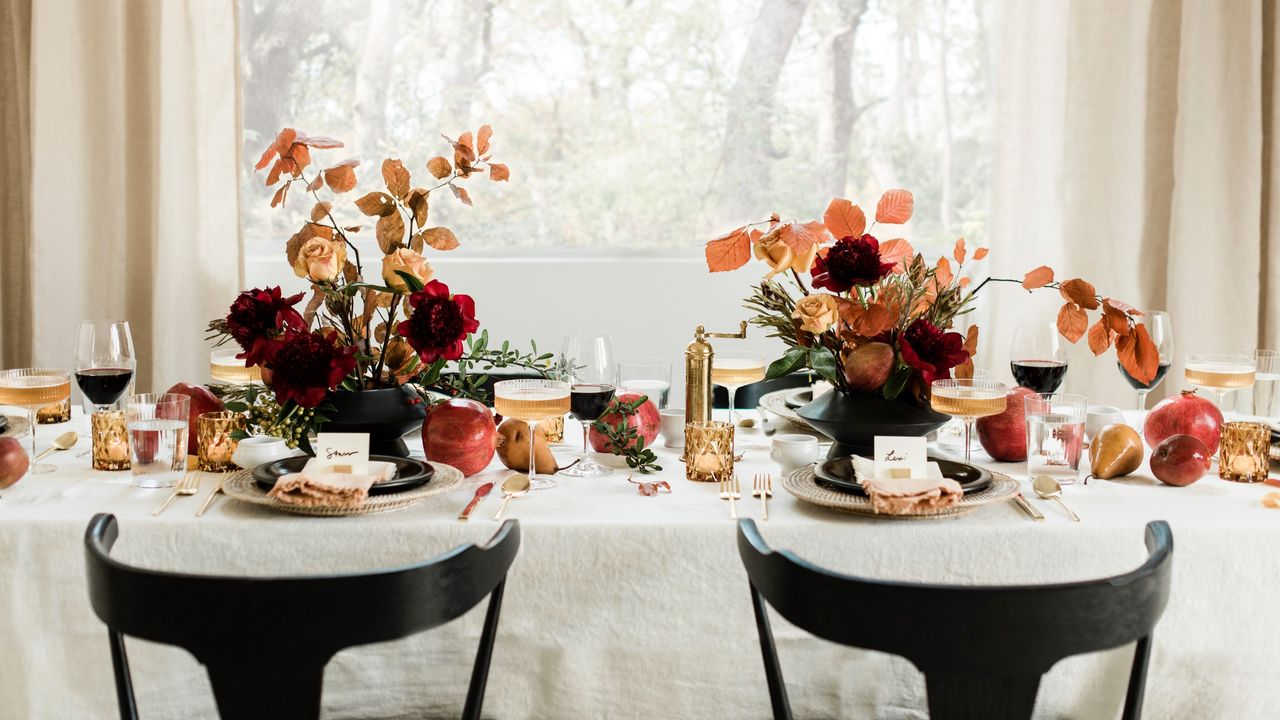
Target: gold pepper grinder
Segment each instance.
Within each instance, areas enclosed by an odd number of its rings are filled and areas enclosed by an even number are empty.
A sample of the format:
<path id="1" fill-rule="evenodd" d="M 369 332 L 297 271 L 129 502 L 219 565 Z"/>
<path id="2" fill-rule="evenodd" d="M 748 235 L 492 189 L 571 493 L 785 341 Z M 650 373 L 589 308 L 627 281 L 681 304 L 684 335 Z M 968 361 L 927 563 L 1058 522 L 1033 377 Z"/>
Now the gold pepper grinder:
<path id="1" fill-rule="evenodd" d="M 685 414 L 686 423 L 703 422 L 710 420 L 712 416 L 712 369 L 714 350 L 706 338 L 731 338 L 742 339 L 746 338 L 747 322 L 742 320 L 738 333 L 708 333 L 702 325 L 696 328 L 694 341 L 688 345 L 685 354 L 686 363 L 685 372 L 686 393 Z"/>

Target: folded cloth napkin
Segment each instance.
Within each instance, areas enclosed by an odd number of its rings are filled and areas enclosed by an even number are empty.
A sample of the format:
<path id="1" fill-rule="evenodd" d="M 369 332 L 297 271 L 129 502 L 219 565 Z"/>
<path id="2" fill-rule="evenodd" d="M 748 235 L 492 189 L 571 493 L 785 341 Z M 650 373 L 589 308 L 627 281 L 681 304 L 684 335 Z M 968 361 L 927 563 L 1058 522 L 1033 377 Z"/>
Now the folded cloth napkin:
<path id="1" fill-rule="evenodd" d="M 380 461 L 370 461 L 367 473 L 334 473 L 313 458 L 309 460 L 301 472 L 287 474 L 279 477 L 268 495 L 284 503 L 305 506 L 317 506 L 347 508 L 359 506 L 367 499 L 370 487 L 377 482 L 390 478 L 395 474 L 396 466 L 392 463 Z"/>
<path id="2" fill-rule="evenodd" d="M 927 514 L 956 505 L 964 495 L 959 483 L 943 476 L 936 462 L 928 463 L 926 477 L 900 478 L 873 478 L 874 463 L 867 459 L 854 457 L 854 467 L 860 482 L 870 498 L 875 513 L 898 515 Z"/>

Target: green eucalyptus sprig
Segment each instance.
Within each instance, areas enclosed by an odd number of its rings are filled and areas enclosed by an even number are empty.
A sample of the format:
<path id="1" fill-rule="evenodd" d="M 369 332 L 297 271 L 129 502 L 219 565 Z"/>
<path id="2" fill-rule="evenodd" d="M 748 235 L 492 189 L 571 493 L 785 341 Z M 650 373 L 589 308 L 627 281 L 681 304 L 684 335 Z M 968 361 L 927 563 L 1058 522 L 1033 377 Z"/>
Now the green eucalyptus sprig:
<path id="1" fill-rule="evenodd" d="M 608 452 L 622 456 L 629 467 L 643 474 L 659 471 L 663 468 L 657 464 L 657 457 L 650 448 L 645 447 L 645 439 L 629 421 L 629 417 L 634 416 L 642 405 L 649 400 L 645 395 L 628 402 L 612 401 L 602 417 L 617 413 L 623 417 L 618 423 L 608 423 L 598 419 L 592 426 L 606 438 Z"/>

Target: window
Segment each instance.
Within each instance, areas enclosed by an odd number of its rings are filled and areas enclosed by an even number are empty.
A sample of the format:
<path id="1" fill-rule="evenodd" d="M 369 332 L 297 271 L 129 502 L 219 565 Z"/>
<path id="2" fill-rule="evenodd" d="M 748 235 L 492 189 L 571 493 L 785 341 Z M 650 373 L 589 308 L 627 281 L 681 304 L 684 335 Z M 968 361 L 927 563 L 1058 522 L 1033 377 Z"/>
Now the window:
<path id="1" fill-rule="evenodd" d="M 348 147 L 316 156 L 322 161 L 364 157 L 362 188 L 379 177 L 375 162 L 388 153 L 400 158 L 417 178 L 426 176 L 426 160 L 449 149 L 440 137 L 489 122 L 495 130 L 496 159 L 511 166 L 512 182 L 469 181 L 475 208 L 462 207 L 450 196 L 432 196 L 432 223 L 452 226 L 464 244 L 458 253 L 482 255 L 572 252 L 601 256 L 636 253 L 700 258 L 700 243 L 735 225 L 767 218 L 771 210 L 799 219 L 819 218 L 830 197 L 843 196 L 871 206 L 885 187 L 909 187 L 916 195 L 917 214 L 906 234 L 919 247 L 942 246 L 962 234 L 979 245 L 985 241 L 994 90 L 989 30 L 995 8 L 982 0 L 761 0 L 548 0 L 241 0 L 244 136 L 243 220 L 248 254 L 279 263 L 279 247 L 296 228 L 309 204 L 292 198 L 286 211 L 273 210 L 252 162 L 283 125 L 343 139 Z"/>

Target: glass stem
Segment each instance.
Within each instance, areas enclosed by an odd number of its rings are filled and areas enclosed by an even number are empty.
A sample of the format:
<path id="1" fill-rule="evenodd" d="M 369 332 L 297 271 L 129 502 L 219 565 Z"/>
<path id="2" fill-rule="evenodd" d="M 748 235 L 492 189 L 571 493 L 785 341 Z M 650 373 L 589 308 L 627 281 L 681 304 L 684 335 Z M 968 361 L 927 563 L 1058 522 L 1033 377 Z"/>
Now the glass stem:
<path id="1" fill-rule="evenodd" d="M 1137 391 L 1138 401 L 1138 410 L 1146 410 L 1146 398 L 1150 390 L 1141 389 Z"/>
<path id="2" fill-rule="evenodd" d="M 537 421 L 530 420 L 527 424 L 528 426 L 528 447 L 529 451 L 528 458 L 528 476 L 532 484 L 535 477 L 536 469 L 535 440 Z"/>
<path id="3" fill-rule="evenodd" d="M 729 420 L 729 424 L 732 425 L 735 423 L 735 415 L 734 417 L 735 410 L 736 390 L 732 389 L 728 389 Z"/>
<path id="4" fill-rule="evenodd" d="M 34 471 L 37 464 L 36 457 L 36 442 L 37 416 L 37 410 L 28 408 L 28 413 L 30 425 L 31 439 L 31 449 L 30 456 L 31 462 L 30 471 Z"/>
<path id="5" fill-rule="evenodd" d="M 973 418 L 964 418 L 964 428 L 965 462 L 969 464 L 971 457 L 971 431 L 973 426 L 974 420 Z"/>

